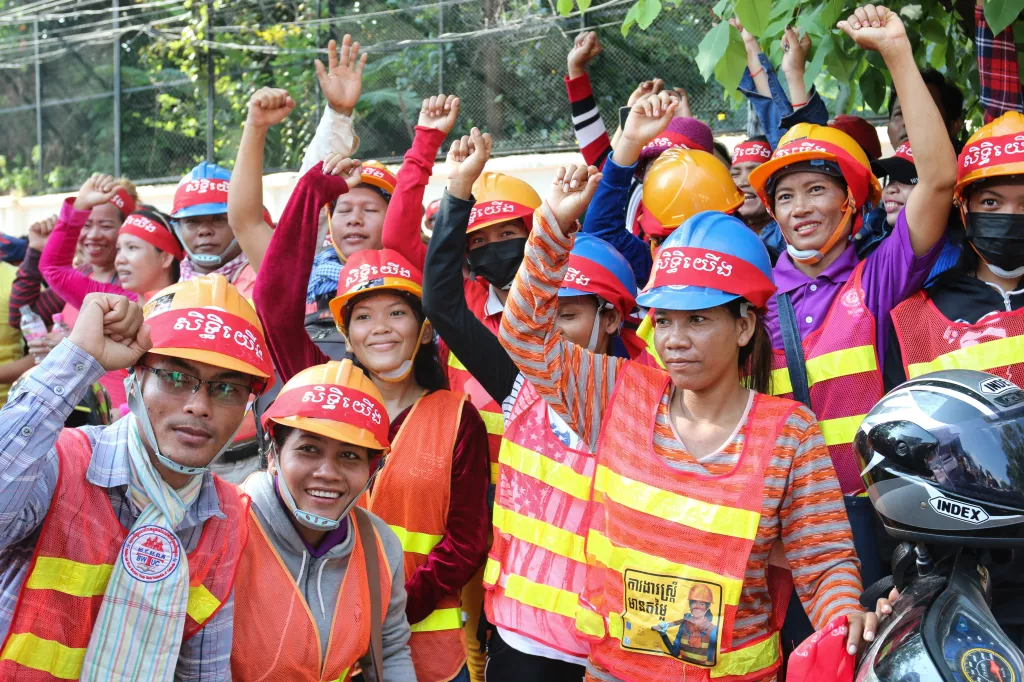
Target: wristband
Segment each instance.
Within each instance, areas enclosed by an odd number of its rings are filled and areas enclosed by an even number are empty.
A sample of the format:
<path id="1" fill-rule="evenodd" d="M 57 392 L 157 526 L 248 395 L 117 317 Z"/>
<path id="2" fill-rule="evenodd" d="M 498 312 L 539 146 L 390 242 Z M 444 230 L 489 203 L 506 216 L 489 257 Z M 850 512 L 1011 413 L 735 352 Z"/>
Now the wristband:
<path id="1" fill-rule="evenodd" d="M 757 71 L 750 74 L 751 78 L 753 78 L 760 74 L 764 72 L 764 68 L 762 66 L 761 68 L 757 70 Z"/>

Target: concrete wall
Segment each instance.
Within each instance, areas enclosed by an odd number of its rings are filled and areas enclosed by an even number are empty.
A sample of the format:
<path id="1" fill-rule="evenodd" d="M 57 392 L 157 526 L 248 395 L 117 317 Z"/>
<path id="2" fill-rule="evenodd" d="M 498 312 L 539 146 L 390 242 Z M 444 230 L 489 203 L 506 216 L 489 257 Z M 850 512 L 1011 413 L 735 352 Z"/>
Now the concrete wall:
<path id="1" fill-rule="evenodd" d="M 554 173 L 559 166 L 570 163 L 582 163 L 582 156 L 575 151 L 547 154 L 536 154 L 495 158 L 488 162 L 487 170 L 511 174 L 530 183 L 542 197 L 546 195 Z M 24 197 L 0 196 L 0 231 L 15 235 L 24 235 L 32 223 L 57 213 L 64 198 L 74 193 Z M 297 179 L 297 173 L 279 173 L 264 177 L 264 195 L 266 205 L 275 220 L 280 216 Z M 170 211 L 175 189 L 175 184 L 142 186 L 138 188 L 141 200 L 165 211 Z M 425 192 L 424 204 L 441 196 L 446 185 L 447 173 L 444 162 L 435 165 L 433 176 Z M 883 126 L 877 129 L 883 146 L 883 157 L 891 155 L 892 150 Z M 730 149 L 743 138 L 739 136 L 724 136 L 720 138 Z"/>

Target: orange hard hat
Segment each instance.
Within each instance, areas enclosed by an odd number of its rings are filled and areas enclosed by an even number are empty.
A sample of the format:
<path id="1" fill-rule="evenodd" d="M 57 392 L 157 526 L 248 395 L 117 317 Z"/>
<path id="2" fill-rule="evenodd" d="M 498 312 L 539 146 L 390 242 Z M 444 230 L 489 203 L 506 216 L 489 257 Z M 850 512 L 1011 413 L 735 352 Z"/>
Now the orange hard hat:
<path id="1" fill-rule="evenodd" d="M 852 209 L 859 210 L 866 202 L 877 203 L 881 197 L 881 186 L 871 170 L 869 159 L 861 146 L 847 134 L 835 128 L 806 123 L 799 123 L 791 128 L 782 138 L 771 158 L 750 173 L 749 182 L 769 211 L 773 211 L 773 198 L 767 190 L 769 180 L 784 168 L 801 162 L 814 161 L 830 161 L 837 164 L 855 205 Z"/>
<path id="2" fill-rule="evenodd" d="M 640 222 L 645 234 L 663 238 L 689 218 L 703 211 L 712 210 L 730 214 L 742 205 L 744 198 L 731 177 L 729 169 L 711 154 L 700 150 L 670 148 L 660 154 L 650 167 L 644 180 Z"/>
<path id="3" fill-rule="evenodd" d="M 472 186 L 472 193 L 476 201 L 471 213 L 467 229 L 467 234 L 491 225 L 522 218 L 528 228 L 532 227 L 532 214 L 542 203 L 540 197 L 530 184 L 513 176 L 485 171 Z"/>
<path id="4" fill-rule="evenodd" d="M 344 314 L 345 307 L 356 296 L 371 291 L 383 291 L 387 290 L 407 293 L 418 299 L 422 299 L 422 273 L 397 252 L 389 249 L 359 251 L 349 258 L 339 276 L 338 296 L 331 300 L 330 307 L 339 331 L 346 333 Z"/>
<path id="5" fill-rule="evenodd" d="M 699 601 L 711 604 L 714 602 L 712 590 L 707 585 L 701 584 L 695 584 L 690 588 L 688 599 L 690 601 Z"/>
<path id="6" fill-rule="evenodd" d="M 187 359 L 250 375 L 258 379 L 253 392 L 261 393 L 274 373 L 262 326 L 254 308 L 223 275 L 213 273 L 174 284 L 156 293 L 144 307 L 144 318 L 151 331 L 153 346 L 149 353 Z"/>
<path id="7" fill-rule="evenodd" d="M 314 433 L 338 441 L 381 451 L 389 448 L 388 431 L 390 422 L 380 392 L 369 378 L 349 358 L 310 367 L 293 376 L 283 387 L 280 394 L 263 416 L 264 427 L 268 428 L 270 422 Z"/>
<path id="8" fill-rule="evenodd" d="M 362 163 L 361 172 L 361 182 L 370 185 L 380 188 L 389 194 L 393 194 L 397 183 L 396 177 L 380 161 L 371 160 Z"/>
<path id="9" fill-rule="evenodd" d="M 969 185 L 984 179 L 1003 176 L 1024 175 L 1024 114 L 1015 111 L 1008 112 L 977 130 L 970 138 L 958 158 L 958 175 L 953 199 L 963 207 L 963 196 L 965 188 Z"/>

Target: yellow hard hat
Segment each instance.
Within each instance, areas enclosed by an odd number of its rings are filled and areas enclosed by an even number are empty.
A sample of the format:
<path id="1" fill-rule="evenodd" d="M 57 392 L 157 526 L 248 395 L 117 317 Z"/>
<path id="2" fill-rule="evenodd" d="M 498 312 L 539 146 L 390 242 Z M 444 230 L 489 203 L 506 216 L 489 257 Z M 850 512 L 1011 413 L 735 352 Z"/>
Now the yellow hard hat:
<path id="1" fill-rule="evenodd" d="M 690 588 L 688 599 L 690 601 L 698 601 L 705 602 L 712 605 L 714 602 L 712 590 L 707 585 L 701 584 L 695 584 Z"/>
<path id="2" fill-rule="evenodd" d="M 149 353 L 187 359 L 250 375 L 258 380 L 254 386 L 254 392 L 261 393 L 274 373 L 262 326 L 253 307 L 223 275 L 213 273 L 173 284 L 154 295 L 144 307 L 144 318 L 151 331 L 153 344 Z"/>
<path id="3" fill-rule="evenodd" d="M 744 198 L 732 179 L 728 168 L 711 154 L 700 150 L 670 148 L 659 155 L 649 168 L 643 186 L 642 208 L 640 222 L 645 234 L 660 237 L 666 236 L 686 220 L 700 212 L 710 210 L 730 214 L 742 205 Z"/>
<path id="4" fill-rule="evenodd" d="M 270 422 L 318 434 L 337 441 L 381 451 L 389 449 L 388 431 L 390 422 L 380 393 L 371 380 L 348 358 L 311 367 L 298 373 L 285 384 L 276 400 L 263 416 L 264 427 L 268 428 Z"/>
<path id="5" fill-rule="evenodd" d="M 543 202 L 531 185 L 517 178 L 500 173 L 484 172 L 473 185 L 472 193 L 476 201 L 471 213 L 467 229 L 467 234 L 488 226 L 517 219 L 523 219 L 529 229 L 532 225 L 532 214 Z"/>

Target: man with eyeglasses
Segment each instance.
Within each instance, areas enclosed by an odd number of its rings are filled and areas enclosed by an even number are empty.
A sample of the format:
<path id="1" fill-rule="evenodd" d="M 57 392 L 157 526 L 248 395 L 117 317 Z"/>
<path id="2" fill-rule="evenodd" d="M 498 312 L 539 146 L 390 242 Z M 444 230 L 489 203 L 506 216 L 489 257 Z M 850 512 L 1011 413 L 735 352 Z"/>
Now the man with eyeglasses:
<path id="1" fill-rule="evenodd" d="M 0 679 L 162 680 L 230 680 L 234 579 L 245 535 L 248 500 L 206 468 L 231 442 L 251 401 L 265 389 L 272 372 L 262 328 L 252 307 L 222 275 L 212 274 L 176 284 L 156 294 L 144 308 L 119 295 L 87 295 L 72 334 L 49 355 L 0 412 Z M 130 415 L 109 426 L 62 429 L 64 420 L 100 374 L 125 368 Z"/>

